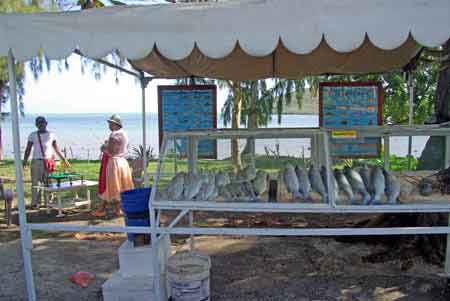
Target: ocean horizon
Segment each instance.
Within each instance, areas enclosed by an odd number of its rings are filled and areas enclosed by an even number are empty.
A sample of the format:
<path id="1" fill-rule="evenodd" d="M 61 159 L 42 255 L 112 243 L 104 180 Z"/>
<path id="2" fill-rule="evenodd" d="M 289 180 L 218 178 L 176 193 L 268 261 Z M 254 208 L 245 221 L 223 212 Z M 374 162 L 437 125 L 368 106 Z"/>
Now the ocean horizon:
<path id="1" fill-rule="evenodd" d="M 40 115 L 46 116 L 48 122 L 48 129 L 56 135 L 59 146 L 65 150 L 68 159 L 98 160 L 100 156 L 100 145 L 107 139 L 110 132 L 106 121 L 111 114 L 105 113 L 67 113 L 65 114 L 28 114 L 20 118 L 20 137 L 22 157 L 28 136 L 31 132 L 36 130 L 34 123 L 35 118 Z M 298 157 L 310 157 L 310 139 L 273 139 L 256 140 L 256 153 L 265 154 L 267 150 L 274 150 L 279 146 L 280 155 L 286 155 Z M 266 128 L 274 128 L 291 127 L 297 128 L 318 127 L 319 121 L 318 115 L 310 114 L 295 115 L 291 114 L 284 114 L 280 125 L 277 121 L 277 116 L 273 115 L 272 119 Z M 142 144 L 142 113 L 120 113 L 125 129 L 129 137 L 129 150 Z M 147 135 L 147 145 L 153 148 L 153 154 L 158 156 L 158 113 L 146 113 Z M 13 158 L 11 122 L 7 115 L 2 122 L 2 138 L 5 158 Z M 401 156 L 406 156 L 408 147 L 408 137 L 391 137 L 391 144 L 392 153 Z M 428 137 L 413 137 L 413 156 L 420 157 Z M 229 141 L 222 140 L 218 141 L 218 158 L 222 159 L 230 156 L 230 150 Z M 217 128 L 225 128 L 222 119 L 218 117 Z M 245 145 L 244 139 L 240 144 Z"/>

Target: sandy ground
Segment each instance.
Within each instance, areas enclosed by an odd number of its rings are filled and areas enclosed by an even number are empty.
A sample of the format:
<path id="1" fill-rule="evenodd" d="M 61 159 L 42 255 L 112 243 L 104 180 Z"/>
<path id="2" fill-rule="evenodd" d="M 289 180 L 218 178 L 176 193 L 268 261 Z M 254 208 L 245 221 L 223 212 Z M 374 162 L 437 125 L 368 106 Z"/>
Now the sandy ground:
<path id="1" fill-rule="evenodd" d="M 413 258 L 412 263 L 405 267 L 401 258 L 395 258 L 385 262 L 373 263 L 365 261 L 366 256 L 383 251 L 385 247 L 381 245 L 339 242 L 332 238 L 254 237 L 238 237 L 202 236 L 195 239 L 197 249 L 210 255 L 212 260 L 211 279 L 211 300 L 450 300 L 444 289 L 446 281 L 437 274 L 443 272 L 443 267 L 427 264 L 420 258 Z M 40 233 L 34 234 L 32 257 L 33 268 L 38 300 L 102 300 L 101 286 L 118 267 L 117 249 L 126 237 L 123 235 L 99 234 L 93 235 L 55 234 L 51 237 Z M 7 229 L 0 226 L 0 300 L 26 300 L 26 291 L 17 226 Z M 95 278 L 88 288 L 83 289 L 69 281 L 69 276 L 78 271 L 87 271 L 94 274 Z M 172 247 L 174 251 L 187 248 L 186 239 L 172 237 Z M 230 216 L 226 215 L 219 217 L 206 215 L 199 218 L 204 221 L 229 222 Z M 65 222 L 93 223 L 78 216 L 72 220 L 70 215 Z M 121 223 L 121 220 L 108 219 L 96 222 L 102 224 Z M 248 220 L 240 218 L 232 223 L 245 224 Z M 329 224 L 336 224 L 340 221 L 327 218 Z M 252 220 L 260 217 L 250 216 Z"/>

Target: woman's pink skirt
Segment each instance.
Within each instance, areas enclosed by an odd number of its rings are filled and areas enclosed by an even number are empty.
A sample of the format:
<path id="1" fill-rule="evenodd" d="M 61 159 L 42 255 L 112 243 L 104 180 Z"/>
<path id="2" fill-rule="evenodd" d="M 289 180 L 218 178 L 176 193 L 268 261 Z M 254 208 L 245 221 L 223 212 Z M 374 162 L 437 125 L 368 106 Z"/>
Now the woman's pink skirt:
<path id="1" fill-rule="evenodd" d="M 106 184 L 105 191 L 99 197 L 108 202 L 113 200 L 120 201 L 120 193 L 134 188 L 132 177 L 131 170 L 128 163 L 126 159 L 122 157 L 110 157 L 107 164 L 106 169 Z"/>

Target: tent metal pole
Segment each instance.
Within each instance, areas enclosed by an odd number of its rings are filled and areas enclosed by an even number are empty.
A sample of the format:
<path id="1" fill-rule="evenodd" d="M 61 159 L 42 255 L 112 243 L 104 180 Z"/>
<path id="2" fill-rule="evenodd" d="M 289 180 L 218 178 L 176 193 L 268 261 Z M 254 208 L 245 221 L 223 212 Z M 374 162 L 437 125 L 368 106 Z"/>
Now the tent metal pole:
<path id="1" fill-rule="evenodd" d="M 13 139 L 16 185 L 16 190 L 18 198 L 19 220 L 20 224 L 21 242 L 22 251 L 26 281 L 28 300 L 32 301 L 36 300 L 36 296 L 34 284 L 31 260 L 32 239 L 31 232 L 27 225 L 25 204 L 23 183 L 22 164 L 20 148 L 20 139 L 18 110 L 16 82 L 15 62 L 11 48 L 8 54 L 8 69 L 10 88 L 10 95 L 11 117 Z"/>
<path id="2" fill-rule="evenodd" d="M 414 84 L 412 76 L 412 72 L 408 72 L 408 79 L 409 99 L 409 113 L 408 117 L 409 117 L 408 121 L 408 125 L 411 126 L 413 125 L 414 104 Z M 408 170 L 411 170 L 411 166 L 412 162 L 411 163 L 412 149 L 412 136 L 408 136 Z"/>
<path id="3" fill-rule="evenodd" d="M 78 50 L 74 50 L 74 53 L 82 57 L 92 60 L 101 64 L 103 64 L 112 68 L 136 77 L 141 78 L 140 74 L 138 74 L 132 71 L 126 69 L 120 66 L 118 66 L 105 60 L 101 59 L 92 58 L 85 55 L 80 51 Z"/>
<path id="4" fill-rule="evenodd" d="M 145 105 L 146 100 L 145 95 L 146 87 L 148 82 L 145 78 L 144 74 L 141 70 L 140 73 L 140 79 L 142 95 L 142 128 L 143 134 L 142 138 L 143 154 L 143 185 L 144 187 L 148 187 L 148 173 L 147 166 L 149 158 L 147 156 L 147 149 L 146 138 L 147 134 L 146 119 L 146 103 Z"/>

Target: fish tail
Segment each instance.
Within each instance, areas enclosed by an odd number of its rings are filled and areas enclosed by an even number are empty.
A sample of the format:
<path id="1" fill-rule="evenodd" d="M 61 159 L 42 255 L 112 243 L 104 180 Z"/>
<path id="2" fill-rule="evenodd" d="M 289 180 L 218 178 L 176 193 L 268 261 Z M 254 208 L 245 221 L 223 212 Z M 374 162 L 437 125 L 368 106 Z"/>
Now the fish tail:
<path id="1" fill-rule="evenodd" d="M 374 197 L 373 199 L 369 194 L 366 194 L 363 199 L 363 205 L 369 205 L 374 201 Z"/>

